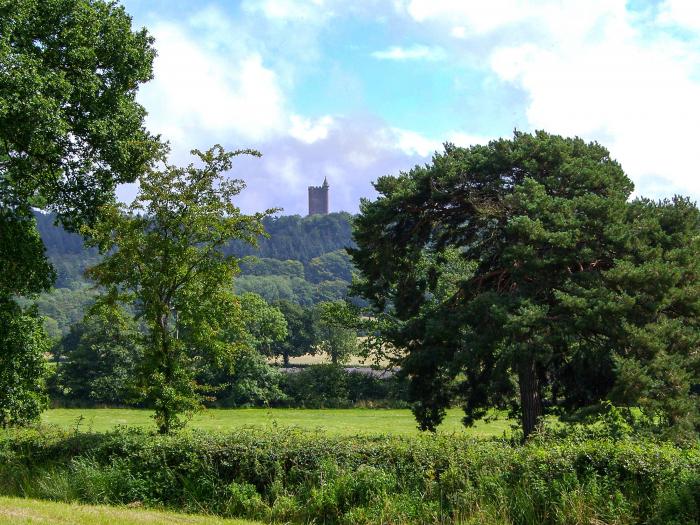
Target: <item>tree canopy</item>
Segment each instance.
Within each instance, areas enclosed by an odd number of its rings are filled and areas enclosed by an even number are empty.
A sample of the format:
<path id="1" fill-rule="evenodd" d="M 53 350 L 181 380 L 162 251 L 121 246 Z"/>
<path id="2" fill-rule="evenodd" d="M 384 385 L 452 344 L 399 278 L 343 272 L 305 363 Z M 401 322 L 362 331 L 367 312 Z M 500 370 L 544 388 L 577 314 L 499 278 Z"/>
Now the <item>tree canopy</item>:
<path id="1" fill-rule="evenodd" d="M 193 151 L 204 165 L 181 168 L 165 164 L 162 169 L 152 169 L 140 179 L 140 190 L 134 202 L 128 206 L 111 205 L 102 209 L 100 219 L 94 227 L 85 228 L 84 232 L 105 256 L 104 260 L 88 270 L 88 275 L 107 290 L 100 301 L 105 304 L 128 303 L 133 305 L 136 315 L 145 324 L 144 361 L 139 377 L 145 398 L 154 405 L 160 431 L 165 433 L 182 424 L 181 415 L 200 407 L 202 399 L 202 390 L 195 380 L 197 356 L 208 355 L 221 367 L 233 358 L 236 348 L 231 332 L 245 330 L 240 302 L 233 293 L 233 280 L 238 271 L 239 257 L 223 253 L 223 247 L 235 239 L 254 244 L 263 233 L 262 218 L 275 210 L 253 215 L 242 214 L 232 201 L 245 186 L 241 180 L 225 178 L 223 174 L 232 168 L 232 157 L 241 154 L 260 154 L 251 150 L 225 152 L 219 145 L 205 152 Z"/>
<path id="2" fill-rule="evenodd" d="M 70 226 L 94 219 L 99 207 L 113 198 L 115 184 L 134 181 L 152 160 L 160 144 L 143 127 L 145 111 L 135 100 L 139 85 L 151 79 L 154 51 L 151 38 L 145 30 L 132 31 L 130 18 L 121 5 L 101 0 L 0 0 L 0 154 L 0 200 L 4 206 L 24 209 L 31 204 L 56 210 L 63 223 Z"/>
<path id="3" fill-rule="evenodd" d="M 684 199 L 655 204 L 645 202 L 627 203 L 634 185 L 601 145 L 539 132 L 534 135 L 516 132 L 512 140 L 499 140 L 465 149 L 446 144 L 444 153 L 435 155 L 432 163 L 399 175 L 380 178 L 375 185 L 380 198 L 361 202 L 361 215 L 355 220 L 353 260 L 364 277 L 355 289 L 370 301 L 381 320 L 383 338 L 406 353 L 399 361 L 410 381 L 414 410 L 422 429 L 433 429 L 443 419 L 445 407 L 457 399 L 464 408 L 468 425 L 494 407 L 509 407 L 520 414 L 525 436 L 536 428 L 545 410 L 570 411 L 602 401 L 623 383 L 619 360 L 639 353 L 638 339 L 645 339 L 658 352 L 671 351 L 661 327 L 680 329 L 678 319 L 692 314 L 699 303 L 693 257 L 697 260 L 697 209 Z M 674 267 L 662 271 L 663 260 L 673 259 Z M 687 347 L 684 371 L 692 376 Z M 685 342 L 694 334 L 694 320 L 686 332 Z M 660 322 L 659 314 L 678 321 Z"/>

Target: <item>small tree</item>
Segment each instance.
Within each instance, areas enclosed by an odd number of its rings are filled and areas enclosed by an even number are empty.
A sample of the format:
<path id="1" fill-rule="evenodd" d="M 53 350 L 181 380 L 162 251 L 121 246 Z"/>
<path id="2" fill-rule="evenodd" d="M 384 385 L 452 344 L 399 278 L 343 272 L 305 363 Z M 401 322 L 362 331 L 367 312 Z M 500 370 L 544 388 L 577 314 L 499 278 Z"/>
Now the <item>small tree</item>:
<path id="1" fill-rule="evenodd" d="M 273 355 L 278 356 L 282 356 L 284 366 L 289 366 L 290 358 L 307 354 L 312 354 L 315 352 L 314 343 L 314 313 L 313 309 L 304 307 L 287 300 L 273 303 L 284 315 L 287 325 L 287 337 L 280 341 L 273 343 L 272 348 Z"/>
<path id="2" fill-rule="evenodd" d="M 317 349 L 329 355 L 333 364 L 343 363 L 357 351 L 357 315 L 345 301 L 339 300 L 337 301 L 319 303 L 316 308 L 315 325 L 315 342 Z"/>
<path id="3" fill-rule="evenodd" d="M 240 294 L 239 299 L 241 303 L 242 313 L 241 319 L 243 323 L 244 342 L 251 348 L 264 355 L 271 355 L 273 345 L 282 341 L 287 338 L 287 322 L 282 312 L 276 307 L 267 303 L 260 295 L 250 292 Z M 240 329 L 234 334 L 234 338 L 241 333 Z"/>
<path id="4" fill-rule="evenodd" d="M 85 403 L 119 404 L 123 405 L 139 401 L 133 391 L 133 378 L 142 359 L 142 350 L 139 344 L 140 337 L 136 325 L 130 317 L 118 307 L 106 308 L 102 305 L 96 305 L 82 321 L 72 326 L 68 334 L 62 337 L 55 350 L 56 356 L 62 358 L 57 367 L 55 386 L 60 396 Z"/>
<path id="5" fill-rule="evenodd" d="M 259 236 L 264 234 L 262 218 L 275 210 L 245 216 L 231 201 L 245 186 L 241 180 L 223 178 L 223 173 L 231 169 L 233 157 L 242 154 L 260 155 L 257 151 L 243 150 L 227 153 L 218 145 L 205 152 L 193 151 L 201 160 L 204 166 L 180 168 L 163 163 L 163 170 L 152 169 L 141 178 L 139 194 L 130 206 L 107 206 L 95 227 L 83 230 L 106 257 L 103 261 L 87 271 L 88 275 L 107 290 L 100 300 L 103 304 L 130 303 L 145 325 L 144 356 L 138 375 L 139 384 L 146 398 L 153 404 L 159 431 L 164 434 L 184 423 L 181 417 L 201 407 L 203 386 L 196 382 L 196 360 L 205 353 L 222 365 L 232 359 L 237 345 L 229 342 L 231 330 L 242 329 L 240 302 L 233 293 L 232 282 L 238 271 L 239 258 L 224 254 L 222 249 L 233 239 L 255 245 Z"/>

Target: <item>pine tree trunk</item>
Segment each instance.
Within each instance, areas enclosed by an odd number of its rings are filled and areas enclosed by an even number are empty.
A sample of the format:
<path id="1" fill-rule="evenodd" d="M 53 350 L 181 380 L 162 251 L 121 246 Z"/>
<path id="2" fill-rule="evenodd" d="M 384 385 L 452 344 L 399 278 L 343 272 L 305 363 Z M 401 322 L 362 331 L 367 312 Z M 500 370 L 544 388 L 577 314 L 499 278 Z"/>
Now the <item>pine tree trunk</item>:
<path id="1" fill-rule="evenodd" d="M 543 414 L 543 410 L 539 384 L 537 376 L 536 364 L 533 356 L 529 354 L 520 360 L 518 373 L 522 416 L 521 422 L 525 440 L 529 437 L 539 424 Z"/>

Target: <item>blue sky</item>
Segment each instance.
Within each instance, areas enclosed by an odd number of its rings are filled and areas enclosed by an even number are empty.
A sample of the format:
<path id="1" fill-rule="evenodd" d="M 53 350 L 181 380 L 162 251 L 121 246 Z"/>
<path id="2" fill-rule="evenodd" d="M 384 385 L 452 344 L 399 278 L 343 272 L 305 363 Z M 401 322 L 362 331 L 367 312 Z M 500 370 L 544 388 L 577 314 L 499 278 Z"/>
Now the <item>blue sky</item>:
<path id="1" fill-rule="evenodd" d="M 189 162 L 189 150 L 219 143 L 228 148 L 255 147 L 263 153 L 263 159 L 240 159 L 231 174 L 249 184 L 238 203 L 246 212 L 281 206 L 285 213 L 306 214 L 306 187 L 329 178 L 332 210 L 357 211 L 360 197 L 373 198 L 372 180 L 427 162 L 445 140 L 465 146 L 511 135 L 514 128 L 528 131 L 539 129 L 596 140 L 607 146 L 635 183 L 637 194 L 660 199 L 678 193 L 700 198 L 700 176 L 697 165 L 700 112 L 700 0 L 530 0 L 243 0 L 239 1 L 123 0 L 137 27 L 145 26 L 156 39 L 155 79 L 141 88 L 139 99 L 149 112 L 147 127 L 171 142 L 173 162 Z M 133 195 L 133 186 L 119 189 L 123 199 Z"/>

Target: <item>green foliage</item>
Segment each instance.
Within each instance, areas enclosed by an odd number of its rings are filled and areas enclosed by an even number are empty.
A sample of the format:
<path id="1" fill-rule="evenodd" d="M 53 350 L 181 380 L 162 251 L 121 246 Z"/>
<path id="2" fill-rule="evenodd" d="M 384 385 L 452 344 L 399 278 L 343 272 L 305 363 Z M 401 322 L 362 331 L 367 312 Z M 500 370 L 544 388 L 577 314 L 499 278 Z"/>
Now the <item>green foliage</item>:
<path id="1" fill-rule="evenodd" d="M 232 373 L 223 376 L 224 388 L 216 393 L 217 399 L 215 405 L 223 407 L 241 407 L 268 406 L 278 404 L 286 399 L 286 394 L 281 390 L 282 373 L 275 368 L 268 365 L 263 356 L 254 351 L 243 351 L 236 356 L 231 368 Z"/>
<path id="2" fill-rule="evenodd" d="M 602 145 L 537 132 L 533 135 L 516 132 L 512 140 L 501 140 L 465 149 L 446 144 L 444 153 L 435 156 L 432 163 L 396 177 L 381 177 L 375 185 L 380 196 L 375 202 L 363 201 L 354 233 L 358 248 L 350 252 L 364 279 L 355 289 L 372 303 L 384 344 L 405 351 L 399 363 L 410 380 L 416 416 L 424 429 L 432 429 L 451 402 L 457 398 L 465 410 L 465 422 L 470 425 L 494 406 L 518 411 L 526 437 L 537 427 L 546 409 L 567 413 L 597 404 L 609 397 L 634 405 L 648 405 L 651 417 L 687 436 L 700 428 L 697 395 L 691 395 L 690 386 L 698 380 L 697 349 L 698 277 L 698 210 L 684 198 L 658 203 L 643 201 L 627 203 L 633 185 Z"/>
<path id="3" fill-rule="evenodd" d="M 2 200 L 2 189 L 0 185 L 0 247 L 2 248 L 0 258 L 0 297 L 16 295 L 32 295 L 48 289 L 53 281 L 54 273 L 44 254 L 44 250 L 33 215 L 24 213 L 15 207 L 9 207 L 7 202 Z M 2 179 L 2 174 L 0 170 L 0 183 Z"/>
<path id="4" fill-rule="evenodd" d="M 331 281 L 338 280 L 348 282 L 352 281 L 353 265 L 347 250 L 343 249 L 327 253 L 314 258 L 308 263 L 308 277 L 311 282 L 318 283 L 325 281 Z"/>
<path id="5" fill-rule="evenodd" d="M 64 336 L 54 350 L 55 358 L 59 359 L 53 387 L 57 397 L 62 400 L 68 400 L 90 404 L 124 405 L 138 402 L 133 389 L 133 379 L 143 356 L 143 351 L 139 344 L 140 336 L 137 327 L 131 318 L 118 308 L 107 308 L 98 305 L 78 324 L 72 326 L 70 332 Z"/>
<path id="6" fill-rule="evenodd" d="M 240 302 L 233 293 L 232 282 L 238 271 L 238 257 L 223 254 L 223 247 L 234 239 L 253 244 L 263 232 L 261 220 L 266 214 L 244 215 L 231 201 L 245 187 L 241 180 L 225 178 L 223 174 L 231 169 L 233 156 L 245 153 L 260 155 L 248 150 L 226 153 L 219 145 L 205 152 L 193 151 L 202 161 L 203 167 L 188 166 L 183 168 L 167 165 L 161 170 L 152 170 L 140 179 L 140 189 L 136 200 L 128 207 L 112 205 L 102 209 L 99 223 L 83 231 L 105 256 L 104 260 L 88 271 L 88 275 L 107 290 L 100 302 L 106 305 L 121 303 L 133 304 L 137 317 L 145 324 L 144 358 L 139 368 L 138 379 L 145 398 L 155 407 L 157 423 L 161 432 L 165 433 L 185 423 L 181 418 L 201 406 L 202 390 L 195 380 L 198 359 L 203 356 L 223 366 L 228 366 L 239 345 L 231 333 L 245 333 Z"/>
<path id="7" fill-rule="evenodd" d="M 349 282 L 340 280 L 332 280 L 330 281 L 323 281 L 318 284 L 315 290 L 314 297 L 314 303 L 316 304 L 326 302 L 332 302 L 346 299 L 348 294 Z"/>
<path id="8" fill-rule="evenodd" d="M 282 312 L 276 307 L 267 303 L 261 296 L 248 292 L 239 296 L 241 308 L 241 320 L 244 326 L 244 341 L 251 348 L 265 355 L 272 355 L 272 346 L 286 339 L 288 334 L 286 319 Z M 233 336 L 233 341 L 240 342 L 240 330 Z"/>
<path id="9" fill-rule="evenodd" d="M 135 100 L 137 86 L 151 78 L 154 51 L 146 31 L 132 32 L 130 19 L 122 8 L 113 3 L 100 0 L 0 0 L 0 307 L 2 342 L 2 397 L 3 423 L 28 421 L 36 417 L 45 400 L 38 391 L 44 370 L 38 361 L 47 343 L 34 311 L 21 309 L 10 298 L 20 295 L 30 296 L 48 289 L 55 275 L 45 256 L 31 210 L 35 206 L 56 211 L 61 222 L 69 228 L 95 220 L 99 206 L 112 200 L 117 183 L 131 182 L 144 170 L 161 146 L 143 127 L 145 111 Z"/>
<path id="10" fill-rule="evenodd" d="M 696 389 L 700 382 L 700 355 L 697 350 L 700 345 L 700 236 L 700 211 L 689 199 L 677 197 L 669 201 L 653 202 L 643 199 L 632 202 L 628 211 L 630 228 L 634 233 L 630 238 L 630 255 L 607 274 L 608 288 L 618 291 L 614 306 L 615 314 L 626 320 L 615 337 L 618 350 L 612 358 L 617 380 L 610 396 L 615 402 L 640 407 L 651 424 L 665 437 L 680 440 L 693 440 L 700 432 L 700 392 Z M 605 297 L 598 295 L 593 298 L 588 296 L 590 315 L 600 315 L 610 308 L 600 307 Z"/>
<path id="11" fill-rule="evenodd" d="M 247 257 L 241 261 L 241 273 L 245 275 L 254 275 L 259 276 L 276 275 L 301 278 L 304 279 L 305 275 L 304 266 L 300 261 L 292 260 L 281 260 L 266 258 Z"/>
<path id="12" fill-rule="evenodd" d="M 263 297 L 267 302 L 272 303 L 280 301 L 292 301 L 304 305 L 312 305 L 314 302 L 314 290 L 311 284 L 302 278 L 283 275 L 267 275 L 263 276 L 251 275 L 243 275 L 236 279 L 235 286 L 236 292 L 240 294 L 248 292 L 254 293 Z"/>
<path id="13" fill-rule="evenodd" d="M 9 425 L 26 424 L 37 420 L 42 410 L 46 408 L 47 402 L 43 381 L 46 375 L 46 365 L 44 355 L 49 349 L 49 342 L 43 329 L 41 320 L 33 308 L 23 309 L 13 300 L 0 296 L 0 426 L 5 428 Z"/>
<path id="14" fill-rule="evenodd" d="M 53 333 L 49 332 L 53 339 L 57 339 L 69 333 L 71 327 L 81 321 L 97 297 L 97 291 L 82 282 L 78 288 L 56 288 L 48 292 L 38 295 L 34 301 L 40 313 L 45 317 L 55 322 Z"/>
<path id="15" fill-rule="evenodd" d="M 37 419 L 48 403 L 42 387 L 46 372 L 43 354 L 49 350 L 49 342 L 36 309 L 32 307 L 23 307 L 27 301 L 15 301 L 17 295 L 33 296 L 49 287 L 53 278 L 53 270 L 44 255 L 41 240 L 37 231 L 34 218 L 17 207 L 7 207 L 7 202 L 0 200 L 0 426 L 4 427 L 15 424 L 27 424 Z M 0 170 L 0 199 L 3 198 L 2 172 Z"/>
<path id="16" fill-rule="evenodd" d="M 322 364 L 309 366 L 297 372 L 289 372 L 284 379 L 284 390 L 293 405 L 310 408 L 350 407 L 348 396 L 348 375 L 342 367 L 336 364 Z"/>
<path id="17" fill-rule="evenodd" d="M 287 335 L 284 339 L 273 342 L 270 353 L 274 356 L 282 356 L 285 367 L 289 365 L 289 358 L 306 354 L 311 354 L 315 353 L 314 342 L 314 316 L 312 308 L 305 308 L 290 301 L 280 301 L 273 304 L 283 315 L 287 325 Z"/>
<path id="18" fill-rule="evenodd" d="M 345 408 L 353 406 L 388 407 L 406 407 L 405 382 L 398 377 L 382 378 L 361 372 L 348 371 L 341 366 L 332 364 L 310 365 L 284 375 L 282 387 L 286 397 L 283 401 L 286 406 L 310 408 Z"/>
<path id="19" fill-rule="evenodd" d="M 99 207 L 112 199 L 115 185 L 122 182 L 132 182 L 148 165 L 159 147 L 158 140 L 149 135 L 143 126 L 145 111 L 135 100 L 138 86 L 151 79 L 154 52 L 151 37 L 143 30 L 132 32 L 130 18 L 121 6 L 101 0 L 4 0 L 0 2 L 0 97 L 0 200 L 5 207 L 12 205 L 25 210 L 33 203 L 57 210 L 61 221 L 68 225 L 94 220 Z"/>
<path id="20" fill-rule="evenodd" d="M 322 239 L 308 224 L 307 220 L 296 216 L 289 220 L 262 219 L 267 228 L 275 227 L 274 233 L 280 239 L 262 237 L 258 239 L 272 253 L 279 254 L 280 259 L 247 256 L 240 261 L 241 275 L 235 281 L 235 290 L 240 294 L 251 292 L 260 295 L 268 302 L 289 301 L 306 306 L 310 306 L 319 302 L 343 299 L 347 296 L 349 281 L 347 272 L 323 281 L 317 283 L 307 280 L 303 261 L 288 259 L 307 251 L 315 253 L 327 249 L 334 250 L 343 257 L 340 247 L 353 244 L 349 233 L 349 214 L 332 214 L 328 216 L 315 216 L 310 224 L 324 232 Z M 71 325 L 81 320 L 87 305 L 92 299 L 79 291 L 87 285 L 82 273 L 87 267 L 97 264 L 100 259 L 95 248 L 83 247 L 83 239 L 78 235 L 70 233 L 55 224 L 56 216 L 52 214 L 35 213 L 38 228 L 49 258 L 56 271 L 55 289 L 38 296 L 39 313 L 52 319 L 46 324 L 53 338 L 67 334 Z M 253 250 L 243 250 L 240 243 L 235 246 L 241 253 Z M 290 239 L 294 235 L 298 235 L 292 243 Z M 312 260 L 323 258 L 322 254 Z M 306 247 L 300 251 L 299 246 Z"/>
<path id="21" fill-rule="evenodd" d="M 314 327 L 314 337 L 316 349 L 329 355 L 333 364 L 342 363 L 357 351 L 357 331 L 356 327 L 358 323 L 357 313 L 347 302 L 339 300 L 332 302 L 322 302 L 315 308 Z"/>
<path id="22" fill-rule="evenodd" d="M 505 440 L 479 441 L 455 435 L 418 437 L 407 439 L 387 437 L 329 437 L 286 429 L 267 432 L 246 431 L 222 435 L 182 433 L 170 436 L 157 436 L 131 430 L 98 435 L 41 429 L 6 432 L 0 437 L 0 492 L 6 494 L 117 505 L 140 502 L 145 505 L 293 523 L 460 523 L 538 525 L 607 523 L 625 525 L 643 524 L 694 523 L 700 518 L 697 502 L 700 448 L 682 448 L 650 441 L 593 439 L 536 439 L 521 447 Z"/>
<path id="23" fill-rule="evenodd" d="M 258 247 L 254 249 L 241 242 L 234 242 L 227 248 L 230 252 L 240 256 L 245 255 L 276 259 L 283 261 L 290 260 L 300 261 L 306 265 L 311 260 L 326 253 L 342 249 L 353 245 L 351 230 L 352 216 L 345 212 L 301 217 L 297 215 L 270 217 L 263 220 L 265 231 L 269 234 L 269 238 L 260 238 Z"/>

